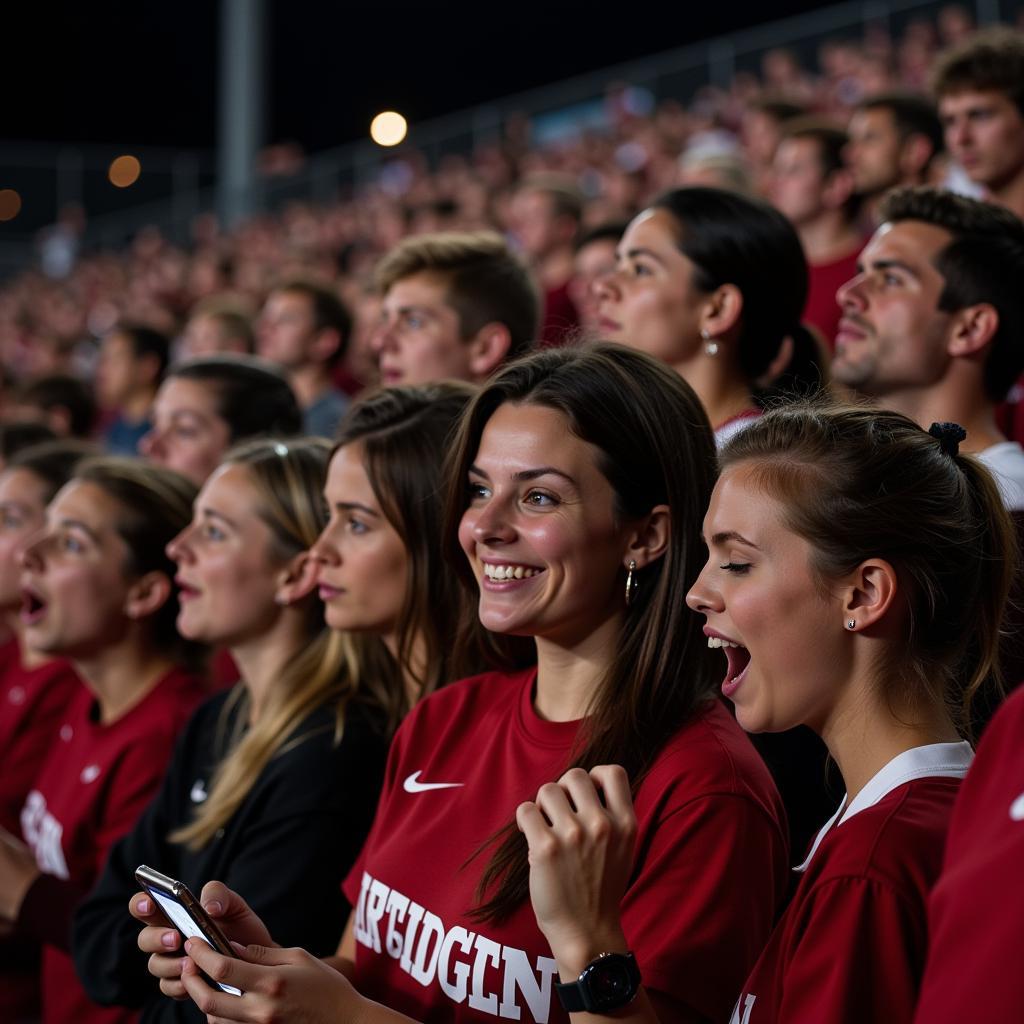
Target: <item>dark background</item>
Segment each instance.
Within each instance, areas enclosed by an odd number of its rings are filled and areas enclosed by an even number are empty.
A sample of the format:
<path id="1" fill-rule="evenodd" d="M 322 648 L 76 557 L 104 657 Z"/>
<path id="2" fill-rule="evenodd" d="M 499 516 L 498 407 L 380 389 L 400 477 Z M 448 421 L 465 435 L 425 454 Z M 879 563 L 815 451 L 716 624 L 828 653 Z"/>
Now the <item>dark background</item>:
<path id="1" fill-rule="evenodd" d="M 410 3 L 268 0 L 269 24 L 268 142 L 297 141 L 310 153 L 365 135 L 370 118 L 381 109 L 396 108 L 412 120 L 427 118 L 589 70 L 684 45 L 699 39 L 824 6 L 807 0 L 781 0 L 771 5 L 673 3 L 671 18 L 649 4 L 620 2 L 610 5 L 550 2 Z M 176 0 L 169 2 L 102 0 L 97 3 L 8 3 L 0 17 L 0 86 L 4 100 L 0 139 L 169 146 L 212 150 L 215 146 L 219 0 Z"/>

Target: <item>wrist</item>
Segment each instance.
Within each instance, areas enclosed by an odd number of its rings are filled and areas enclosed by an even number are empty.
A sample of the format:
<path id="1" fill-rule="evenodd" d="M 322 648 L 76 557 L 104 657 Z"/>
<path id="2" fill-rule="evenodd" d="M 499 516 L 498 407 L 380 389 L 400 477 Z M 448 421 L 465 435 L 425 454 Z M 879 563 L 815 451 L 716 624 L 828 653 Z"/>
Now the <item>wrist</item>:
<path id="1" fill-rule="evenodd" d="M 603 953 L 627 953 L 630 947 L 621 929 L 618 927 L 562 940 L 552 944 L 552 951 L 559 973 L 559 979 L 563 982 L 575 981 L 586 967 Z"/>

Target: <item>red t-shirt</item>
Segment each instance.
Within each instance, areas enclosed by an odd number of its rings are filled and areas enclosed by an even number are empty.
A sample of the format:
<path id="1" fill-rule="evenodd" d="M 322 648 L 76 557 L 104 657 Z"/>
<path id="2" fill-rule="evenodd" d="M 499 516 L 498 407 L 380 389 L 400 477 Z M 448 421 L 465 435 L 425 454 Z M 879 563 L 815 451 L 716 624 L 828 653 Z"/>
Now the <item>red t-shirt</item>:
<path id="1" fill-rule="evenodd" d="M 0 827 L 21 838 L 20 811 L 52 744 L 62 717 L 74 695 L 83 689 L 81 681 L 68 663 L 62 659 L 53 659 L 32 670 L 23 669 L 18 641 L 13 638 L 0 646 Z M 23 937 L 15 936 L 0 942 L 0 1021 L 34 1020 L 39 1013 L 38 949 Z"/>
<path id="2" fill-rule="evenodd" d="M 926 951 L 926 900 L 940 870 L 943 846 L 956 793 L 970 757 L 967 744 L 938 744 L 909 751 L 895 759 L 859 794 L 838 826 L 827 825 L 815 842 L 793 898 L 746 983 L 731 1018 L 732 1024 L 849 1024 L 911 1022 Z"/>
<path id="3" fill-rule="evenodd" d="M 101 724 L 95 720 L 96 699 L 84 686 L 69 704 L 49 753 L 21 813 L 22 831 L 43 872 L 87 889 L 96 880 L 111 845 L 128 831 L 157 790 L 166 769 L 176 736 L 206 692 L 202 680 L 177 668 L 166 674 L 140 702 L 112 723 Z M 47 944 L 42 955 L 43 1024 L 110 1024 L 138 1019 L 135 1011 L 98 1008 L 87 998 L 76 977 L 71 958 L 63 951 Z"/>
<path id="4" fill-rule="evenodd" d="M 1024 943 L 1024 688 L 1010 696 L 988 726 L 954 808 L 942 872 L 929 901 L 930 947 L 915 1021 L 919 1024 L 963 1024 L 971 1021 L 1006 1022 L 1024 1019 L 1024 1002 L 1020 980 Z"/>
<path id="5" fill-rule="evenodd" d="M 489 673 L 448 687 L 418 704 L 395 736 L 374 827 L 343 889 L 356 910 L 356 985 L 360 992 L 421 1021 L 568 1020 L 552 990 L 556 967 L 528 901 L 503 923 L 475 923 L 468 915 L 489 850 L 471 860 L 487 839 L 513 819 L 516 806 L 563 773 L 579 722 L 553 723 L 538 717 L 531 702 L 536 669 L 514 674 Z M 784 811 L 767 769 L 725 708 L 715 701 L 670 741 L 639 788 L 635 801 L 639 830 L 633 880 L 622 902 L 622 923 L 647 987 L 678 1005 L 677 1022 L 725 1018 L 746 973 L 768 936 L 788 878 Z"/>
<path id="6" fill-rule="evenodd" d="M 53 659 L 34 669 L 23 669 L 17 640 L 13 639 L 0 647 L 0 826 L 20 837 L 20 813 L 26 797 L 51 746 L 62 717 L 74 695 L 82 690 L 81 682 L 69 663 L 62 659 Z"/>
<path id="7" fill-rule="evenodd" d="M 830 353 L 834 351 L 841 311 L 836 298 L 837 289 L 857 275 L 857 262 L 863 245 L 859 245 L 854 251 L 834 261 L 808 266 L 809 284 L 807 301 L 801 319 L 818 330 L 824 339 Z"/>

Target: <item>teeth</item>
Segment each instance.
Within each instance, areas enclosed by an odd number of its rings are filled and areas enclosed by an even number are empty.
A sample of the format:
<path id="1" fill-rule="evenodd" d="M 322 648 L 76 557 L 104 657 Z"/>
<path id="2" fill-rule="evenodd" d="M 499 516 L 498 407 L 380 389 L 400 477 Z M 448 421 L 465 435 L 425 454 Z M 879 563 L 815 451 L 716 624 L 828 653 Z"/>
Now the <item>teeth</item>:
<path id="1" fill-rule="evenodd" d="M 726 647 L 737 648 L 741 647 L 743 645 L 720 638 L 710 636 L 707 638 L 708 642 L 708 647 L 713 649 Z"/>
<path id="2" fill-rule="evenodd" d="M 484 572 L 487 577 L 492 580 L 520 579 L 531 578 L 542 570 L 520 565 L 495 565 L 484 563 Z"/>

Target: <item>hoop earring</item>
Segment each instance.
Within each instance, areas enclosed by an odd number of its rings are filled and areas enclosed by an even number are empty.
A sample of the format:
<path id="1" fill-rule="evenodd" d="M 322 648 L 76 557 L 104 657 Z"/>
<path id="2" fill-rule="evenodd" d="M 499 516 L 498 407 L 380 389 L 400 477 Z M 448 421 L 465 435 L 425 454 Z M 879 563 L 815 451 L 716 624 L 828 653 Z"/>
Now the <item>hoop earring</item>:
<path id="1" fill-rule="evenodd" d="M 627 607 L 631 606 L 638 590 L 637 565 L 632 559 L 629 563 L 625 587 L 625 602 Z"/>
<path id="2" fill-rule="evenodd" d="M 704 351 L 708 356 L 713 357 L 717 355 L 719 351 L 719 346 L 716 340 L 712 339 L 707 328 L 701 329 L 701 337 L 704 343 Z"/>

